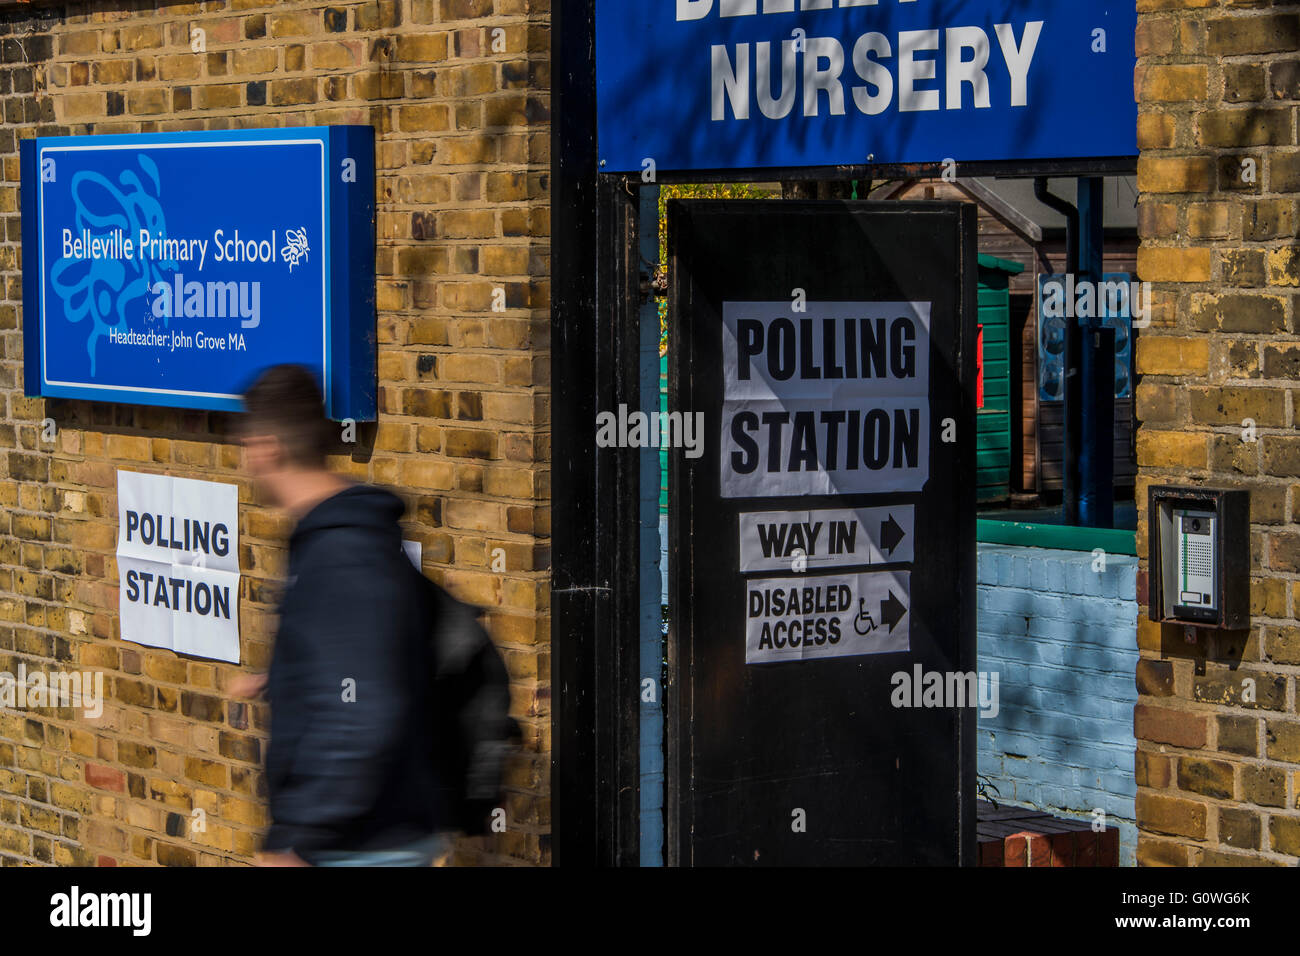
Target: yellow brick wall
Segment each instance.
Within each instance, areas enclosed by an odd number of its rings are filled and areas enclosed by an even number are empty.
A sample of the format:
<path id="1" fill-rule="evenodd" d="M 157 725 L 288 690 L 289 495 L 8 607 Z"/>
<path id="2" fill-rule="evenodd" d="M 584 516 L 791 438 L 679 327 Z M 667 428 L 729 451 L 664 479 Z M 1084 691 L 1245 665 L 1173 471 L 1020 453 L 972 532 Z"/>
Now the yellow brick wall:
<path id="1" fill-rule="evenodd" d="M 1155 284 L 1154 324 L 1137 338 L 1139 554 L 1147 554 L 1146 493 L 1152 483 L 1248 488 L 1251 494 L 1251 629 L 1240 633 L 1200 632 L 1191 644 L 1181 628 L 1138 619 L 1137 803 L 1139 865 L 1294 865 L 1300 853 L 1300 625 L 1300 392 L 1300 256 L 1296 256 L 1296 200 L 1300 185 L 1300 159 L 1294 123 L 1300 92 L 1300 16 L 1295 5 L 1246 0 L 1138 0 L 1136 92 L 1139 102 L 1139 276 Z M 1144 566 L 1138 594 L 1145 601 L 1147 572 Z"/>
<path id="2" fill-rule="evenodd" d="M 97 720 L 70 709 L 0 710 L 0 863 L 219 865 L 249 861 L 266 823 L 261 766 L 268 717 L 264 704 L 237 701 L 224 692 L 232 675 L 268 664 L 277 584 L 286 564 L 287 520 L 255 501 L 227 415 L 23 397 L 17 141 L 29 136 L 358 123 L 376 128 L 379 421 L 331 458 L 332 468 L 395 489 L 409 505 L 403 536 L 423 543 L 425 571 L 464 599 L 484 606 L 511 673 L 514 712 L 525 728 L 525 754 L 510 768 L 506 833 L 460 846 L 460 862 L 549 863 L 549 402 L 548 11 L 546 0 L 386 0 L 326 4 L 234 1 L 181 4 L 88 4 L 0 10 L 0 97 L 3 101 L 0 263 L 0 506 L 0 671 L 103 670 L 107 704 Z M 121 642 L 117 618 L 116 473 L 119 468 L 239 483 L 242 668 Z M 56 426 L 53 443 L 41 440 L 46 418 Z"/>

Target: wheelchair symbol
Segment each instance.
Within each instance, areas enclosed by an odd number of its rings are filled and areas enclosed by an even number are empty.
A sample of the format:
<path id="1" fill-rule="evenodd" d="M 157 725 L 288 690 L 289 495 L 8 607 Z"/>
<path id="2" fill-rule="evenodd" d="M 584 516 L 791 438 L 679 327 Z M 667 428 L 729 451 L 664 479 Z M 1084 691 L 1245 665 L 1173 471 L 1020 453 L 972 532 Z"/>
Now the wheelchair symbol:
<path id="1" fill-rule="evenodd" d="M 864 636 L 874 631 L 877 627 L 872 616 L 866 608 L 866 598 L 860 598 L 860 609 L 854 620 L 854 629 L 860 636 Z M 865 631 L 860 625 L 865 622 L 866 626 Z"/>

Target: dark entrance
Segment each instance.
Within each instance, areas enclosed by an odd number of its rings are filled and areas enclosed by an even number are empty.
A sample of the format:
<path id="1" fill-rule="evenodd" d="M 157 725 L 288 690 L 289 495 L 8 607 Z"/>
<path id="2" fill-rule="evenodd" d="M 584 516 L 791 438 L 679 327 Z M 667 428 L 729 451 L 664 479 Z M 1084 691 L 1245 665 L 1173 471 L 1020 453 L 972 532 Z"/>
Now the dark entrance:
<path id="1" fill-rule="evenodd" d="M 640 843 L 647 819 L 669 827 L 667 862 L 688 863 L 672 786 L 703 779 L 698 768 L 683 775 L 680 754 L 667 768 L 672 775 L 664 814 L 646 811 L 663 785 L 646 786 L 646 767 L 658 768 L 657 753 L 639 752 L 648 740 L 657 747 L 661 733 L 646 734 L 644 646 L 640 643 L 646 578 L 639 565 L 643 544 L 637 508 L 644 448 L 599 446 L 593 436 L 599 414 L 650 406 L 638 364 L 639 344 L 657 260 L 639 247 L 658 187 L 672 183 L 782 183 L 796 188 L 816 185 L 823 198 L 866 195 L 874 181 L 936 178 L 955 171 L 948 162 L 904 166 L 875 163 L 873 155 L 846 158 L 850 164 L 815 168 L 685 170 L 672 156 L 651 157 L 658 169 L 613 171 L 601 161 L 596 136 L 595 6 L 582 0 L 560 0 L 551 6 L 552 68 L 551 119 L 551 345 L 552 568 L 551 612 L 553 737 L 551 762 L 553 858 L 556 865 L 653 865 Z M 1136 171 L 1135 148 L 1117 157 L 960 161 L 960 178 L 992 176 L 1031 177 L 1124 175 Z M 1081 208 L 1066 247 L 1099 251 L 1100 223 L 1089 218 L 1099 181 L 1081 191 Z M 678 710 L 667 743 L 681 748 L 693 737 L 702 748 L 724 747 L 721 735 L 736 729 L 687 725 L 691 712 Z M 950 595 L 974 593 L 970 574 L 949 584 Z M 1112 41 L 1115 63 L 1132 63 L 1126 38 L 1123 47 Z M 1115 123 L 1131 130 L 1132 119 L 1119 109 L 1111 111 Z M 1065 271 L 1082 272 L 1078 258 L 1071 255 Z M 932 478 L 947 481 L 934 458 Z M 1111 37 L 1130 38 L 1133 30 L 1123 28 Z M 951 802 L 964 797 L 936 795 L 933 800 Z M 694 596 L 677 594 L 678 608 Z M 814 248 L 826 245 L 819 229 Z M 959 847 L 943 858 L 960 859 Z M 940 858 L 913 854 L 914 861 Z"/>
<path id="2" fill-rule="evenodd" d="M 910 686 L 923 675 L 975 672 L 975 213 L 963 204 L 771 201 L 673 202 L 668 220 L 671 290 L 670 409 L 703 414 L 703 456 L 671 451 L 670 584 L 674 623 L 668 646 L 667 861 L 683 865 L 962 864 L 974 853 L 975 711 L 969 706 L 922 706 L 919 686 L 900 696 L 901 672 Z M 784 402 L 728 394 L 736 380 L 763 378 L 796 396 Z M 830 523 L 850 509 L 862 517 L 853 545 L 829 549 Z M 765 545 L 745 557 L 744 530 L 761 524 Z M 912 307 L 928 314 L 928 334 L 897 318 Z M 904 340 L 868 344 L 868 337 L 904 322 Z M 809 517 L 797 551 L 783 535 L 801 514 Z M 792 415 L 798 409 L 822 430 L 797 437 Z M 823 494 L 806 494 L 812 455 L 820 466 Z M 923 353 L 908 367 L 906 344 L 920 341 Z M 773 612 L 792 597 L 804 603 L 795 613 Z M 765 310 L 779 317 L 765 327 L 751 316 Z M 779 315 L 800 289 L 807 301 Z M 830 398 L 828 378 L 849 395 Z M 917 367 L 927 372 L 928 385 L 915 385 Z M 791 631 L 806 635 L 796 652 Z M 862 424 L 861 441 L 846 426 Z"/>

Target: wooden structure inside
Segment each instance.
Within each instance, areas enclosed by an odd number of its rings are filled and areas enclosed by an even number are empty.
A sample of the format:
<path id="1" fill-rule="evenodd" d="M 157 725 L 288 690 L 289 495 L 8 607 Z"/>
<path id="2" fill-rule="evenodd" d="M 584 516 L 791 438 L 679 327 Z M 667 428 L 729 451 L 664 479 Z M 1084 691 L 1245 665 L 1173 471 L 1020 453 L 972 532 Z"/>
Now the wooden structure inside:
<path id="1" fill-rule="evenodd" d="M 932 200 L 974 202 L 978 207 L 979 254 L 1024 267 L 1020 273 L 1007 273 L 1009 351 L 1007 372 L 1010 394 L 1019 398 L 1010 411 L 1010 471 L 1008 482 L 1010 496 L 1024 501 L 1026 495 L 1050 499 L 1062 489 L 1063 433 L 1063 403 L 1038 401 L 1038 327 L 1037 290 L 1040 277 L 1066 272 L 1066 239 L 1064 229 L 1045 228 L 977 179 L 958 179 L 950 183 L 937 178 L 893 181 L 873 189 L 870 198 L 880 200 Z M 1135 485 L 1134 408 L 1131 398 L 1116 399 L 1114 474 L 1118 497 Z M 1135 229 L 1105 230 L 1105 273 L 1135 273 L 1138 239 Z M 981 488 L 986 488 L 988 475 L 981 475 Z M 981 501 L 993 501 L 981 494 Z"/>

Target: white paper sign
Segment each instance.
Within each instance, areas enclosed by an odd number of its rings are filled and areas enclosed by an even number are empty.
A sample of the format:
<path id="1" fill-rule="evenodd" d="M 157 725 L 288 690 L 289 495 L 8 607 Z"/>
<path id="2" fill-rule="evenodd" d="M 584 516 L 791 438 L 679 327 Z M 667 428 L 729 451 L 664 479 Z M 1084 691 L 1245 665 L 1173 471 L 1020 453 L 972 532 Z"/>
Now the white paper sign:
<path id="1" fill-rule="evenodd" d="M 914 505 L 897 505 L 885 507 L 804 511 L 743 513 L 739 515 L 740 571 L 797 571 L 891 563 L 911 563 L 914 559 Z"/>
<path id="2" fill-rule="evenodd" d="M 746 585 L 746 660 L 748 664 L 830 658 L 908 651 L 910 647 L 910 573 L 906 571 L 881 572 L 749 580 Z"/>
<path id="3" fill-rule="evenodd" d="M 118 471 L 119 531 L 117 549 L 120 627 L 122 639 L 183 654 L 238 663 L 240 659 L 239 630 L 238 488 L 233 484 Z"/>
<path id="4" fill-rule="evenodd" d="M 803 312 L 794 311 L 790 301 L 723 303 L 723 357 L 724 395 L 721 442 L 721 493 L 724 498 L 874 493 L 921 490 L 927 480 L 930 427 L 929 390 L 930 302 L 808 302 Z"/>

